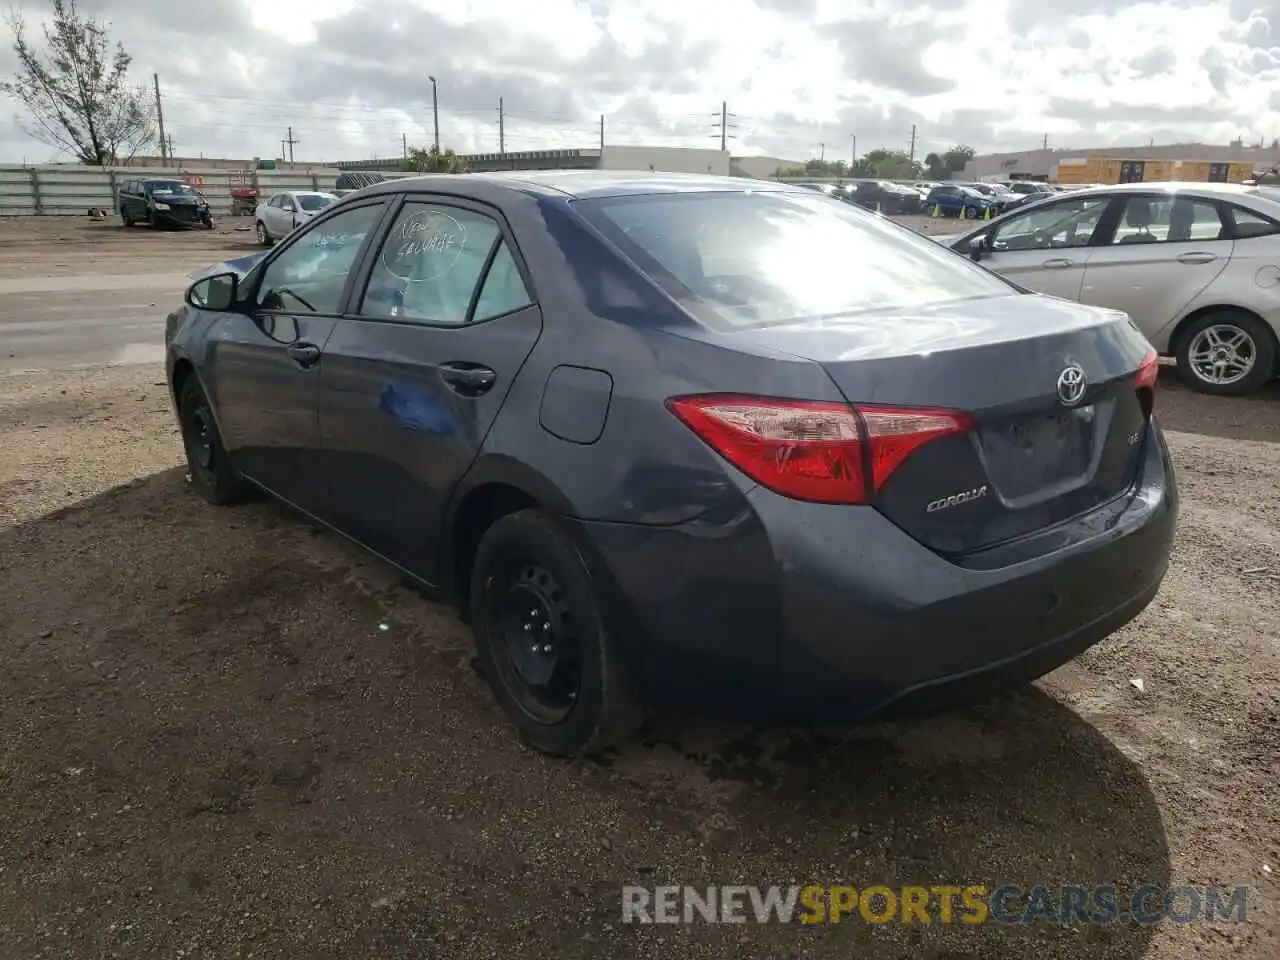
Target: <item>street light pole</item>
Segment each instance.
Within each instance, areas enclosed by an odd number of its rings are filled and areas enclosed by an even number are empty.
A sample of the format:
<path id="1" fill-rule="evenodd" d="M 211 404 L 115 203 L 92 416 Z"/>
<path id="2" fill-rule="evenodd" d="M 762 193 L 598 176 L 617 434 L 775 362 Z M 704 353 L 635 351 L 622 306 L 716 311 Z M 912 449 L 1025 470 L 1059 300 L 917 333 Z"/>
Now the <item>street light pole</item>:
<path id="1" fill-rule="evenodd" d="M 438 112 L 437 79 L 433 76 L 428 76 L 432 86 L 432 96 L 433 116 L 434 146 L 436 155 L 439 156 L 440 150 Z"/>

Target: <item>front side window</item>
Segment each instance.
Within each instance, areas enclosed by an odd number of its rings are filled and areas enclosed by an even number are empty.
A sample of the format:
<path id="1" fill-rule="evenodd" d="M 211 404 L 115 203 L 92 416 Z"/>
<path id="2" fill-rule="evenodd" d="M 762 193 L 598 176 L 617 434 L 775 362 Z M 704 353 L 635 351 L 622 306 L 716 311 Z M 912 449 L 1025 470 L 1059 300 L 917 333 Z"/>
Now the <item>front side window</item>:
<path id="1" fill-rule="evenodd" d="M 1211 201 L 1181 196 L 1144 197 L 1135 196 L 1125 198 L 1119 222 L 1112 243 L 1120 245 L 1147 243 L 1200 241 L 1221 239 L 1225 232 L 1216 204 Z"/>
<path id="2" fill-rule="evenodd" d="M 880 309 L 908 308 L 982 297 L 1007 296 L 1015 291 L 1008 284 L 938 244 L 858 208 L 796 194 L 749 191 L 732 191 L 579 200 L 573 207 L 627 252 L 639 267 L 661 283 L 673 279 L 711 310 L 713 320 L 737 327 L 853 314 Z"/>
<path id="3" fill-rule="evenodd" d="M 332 314 L 338 311 L 346 281 L 368 233 L 376 223 L 384 208 L 380 203 L 349 210 L 304 229 L 293 242 L 267 266 L 257 293 L 257 303 L 262 310 L 296 313 Z"/>
<path id="4" fill-rule="evenodd" d="M 994 252 L 1050 249 L 1085 246 L 1090 242 L 1099 223 L 1110 202 L 1109 197 L 1094 197 L 1047 204 L 1039 204 L 1003 222 L 993 231 L 991 248 Z"/>
<path id="5" fill-rule="evenodd" d="M 458 325 L 466 323 L 471 302 L 492 250 L 503 240 L 498 223 L 490 217 L 468 209 L 421 202 L 406 202 L 377 256 L 361 303 L 360 314 L 373 317 L 392 317 L 441 324 Z"/>

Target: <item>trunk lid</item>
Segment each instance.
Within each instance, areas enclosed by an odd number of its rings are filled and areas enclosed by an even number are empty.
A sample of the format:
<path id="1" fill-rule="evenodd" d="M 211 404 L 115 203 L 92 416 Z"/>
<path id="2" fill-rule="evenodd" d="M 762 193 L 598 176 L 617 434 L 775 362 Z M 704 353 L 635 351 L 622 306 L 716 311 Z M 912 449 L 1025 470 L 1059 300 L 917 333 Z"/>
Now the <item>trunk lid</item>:
<path id="1" fill-rule="evenodd" d="M 822 365 L 848 401 L 860 407 L 931 407 L 968 413 L 975 426 L 968 432 L 932 440 L 912 452 L 876 493 L 874 506 L 920 542 L 945 555 L 963 555 L 1046 528 L 1108 502 L 1133 487 L 1150 409 L 1135 388 L 1135 377 L 1151 346 L 1125 314 L 1038 296 L 1016 294 L 924 309 L 801 322 L 732 333 L 761 347 L 810 359 Z"/>

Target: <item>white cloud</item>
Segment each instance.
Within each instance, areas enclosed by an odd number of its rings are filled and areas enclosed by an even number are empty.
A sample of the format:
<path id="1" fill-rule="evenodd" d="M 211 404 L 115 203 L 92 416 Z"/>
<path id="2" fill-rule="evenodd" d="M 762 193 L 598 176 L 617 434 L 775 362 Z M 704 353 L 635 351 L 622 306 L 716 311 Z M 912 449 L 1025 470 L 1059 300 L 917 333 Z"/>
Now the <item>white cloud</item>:
<path id="1" fill-rule="evenodd" d="M 278 0 L 189 0 L 177 6 L 154 0 L 80 0 L 81 8 L 109 15 L 113 33 L 133 54 L 140 83 L 158 71 L 166 94 L 166 120 L 181 153 L 271 155 L 292 125 L 301 157 L 314 160 L 397 154 L 403 137 L 423 144 L 431 135 L 429 72 L 439 77 L 442 141 L 462 151 L 497 149 L 497 100 L 504 98 L 508 150 L 595 145 L 600 113 L 606 114 L 606 137 L 615 141 L 708 146 L 722 99 L 730 105 L 735 150 L 804 158 L 824 146 L 829 156 L 846 156 L 856 135 L 858 150 L 904 147 L 915 124 L 919 154 L 965 141 L 981 150 L 1059 146 L 1280 137 L 1275 91 L 1280 84 L 1280 6 L 1221 0 L 1078 0 L 1072 5 L 1031 4 L 1029 0 L 938 0 L 908 9 L 890 0 L 552 0 Z M 0 156 L 11 161 L 48 152 L 3 123 L 20 112 L 16 104 L 0 114 Z M 47 6 L 39 0 L 22 0 L 20 7 L 32 18 Z M 0 70 L 11 72 L 14 59 L 5 51 Z"/>

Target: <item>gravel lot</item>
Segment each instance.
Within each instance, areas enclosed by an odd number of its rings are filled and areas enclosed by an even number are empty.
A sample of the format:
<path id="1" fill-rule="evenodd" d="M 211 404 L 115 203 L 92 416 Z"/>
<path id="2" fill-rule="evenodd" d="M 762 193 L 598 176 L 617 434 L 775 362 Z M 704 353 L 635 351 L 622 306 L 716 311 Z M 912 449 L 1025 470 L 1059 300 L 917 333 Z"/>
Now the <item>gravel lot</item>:
<path id="1" fill-rule="evenodd" d="M 976 958 L 1276 958 L 1280 955 L 1280 803 L 1280 498 L 1280 388 L 1243 401 L 1193 395 L 1165 370 L 1157 402 L 1174 450 L 1184 502 L 1176 556 L 1160 597 L 1135 623 L 1022 694 L 944 718 L 842 731 L 747 729 L 691 717 L 666 716 L 609 763 L 556 763 L 517 745 L 472 668 L 468 634 L 448 611 L 421 599 L 349 544 L 266 502 L 225 511 L 204 506 L 186 489 L 179 441 L 159 367 L 134 364 L 0 376 L 0 788 L 0 957 L 615 958 Z M 796 883 L 878 884 L 1206 884 L 1251 887 L 1248 922 L 1087 928 L 869 925 L 859 920 L 834 926 L 636 926 L 619 922 L 622 884 Z M 247 233 L 154 234 L 82 222 L 0 225 L 0 260 L 9 275 L 184 270 L 248 247 Z"/>

